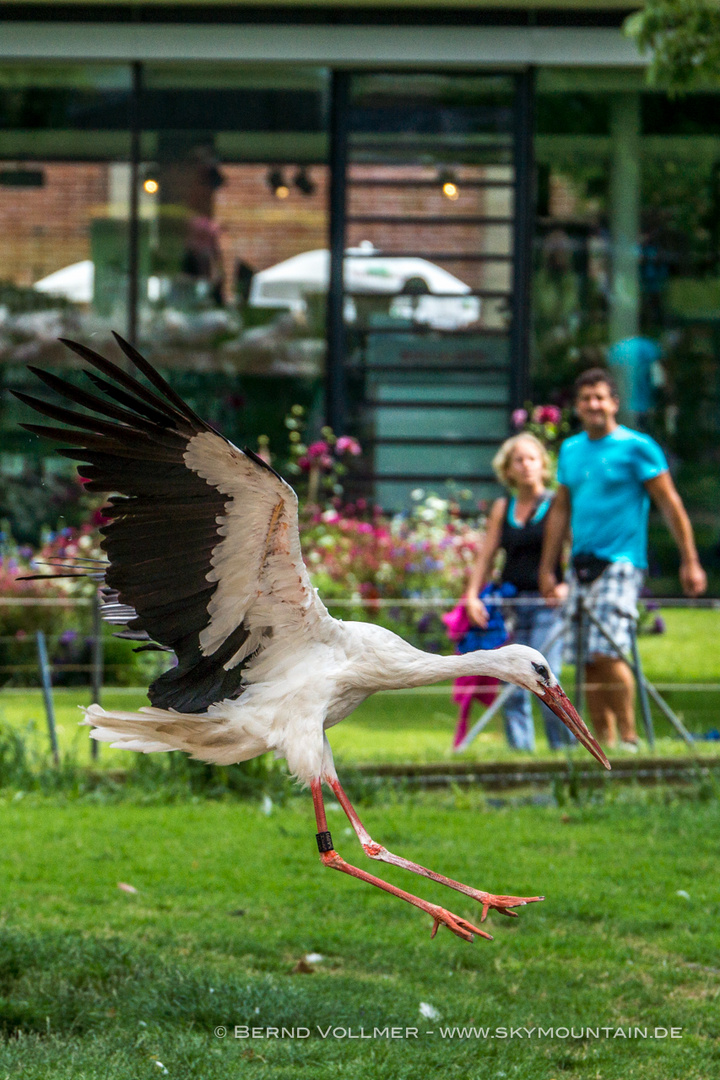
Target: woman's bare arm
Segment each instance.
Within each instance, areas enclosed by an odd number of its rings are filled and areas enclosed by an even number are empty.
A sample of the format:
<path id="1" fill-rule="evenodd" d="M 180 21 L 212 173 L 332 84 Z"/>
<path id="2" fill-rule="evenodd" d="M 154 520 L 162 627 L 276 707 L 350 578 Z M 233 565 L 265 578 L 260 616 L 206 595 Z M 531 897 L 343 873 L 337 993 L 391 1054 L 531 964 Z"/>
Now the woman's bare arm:
<path id="1" fill-rule="evenodd" d="M 465 596 L 467 614 L 471 621 L 481 627 L 486 627 L 488 619 L 488 614 L 484 604 L 478 598 L 479 592 L 488 580 L 493 561 L 500 544 L 503 520 L 507 504 L 506 498 L 500 498 L 494 502 L 489 515 L 483 540 L 471 573 Z"/>

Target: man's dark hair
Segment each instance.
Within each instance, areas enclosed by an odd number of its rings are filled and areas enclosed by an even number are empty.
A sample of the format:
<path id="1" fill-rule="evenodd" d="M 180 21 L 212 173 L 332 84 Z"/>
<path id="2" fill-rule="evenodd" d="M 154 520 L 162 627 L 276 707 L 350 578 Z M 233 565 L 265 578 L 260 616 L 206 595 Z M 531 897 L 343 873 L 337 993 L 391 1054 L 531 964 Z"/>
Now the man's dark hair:
<path id="1" fill-rule="evenodd" d="M 619 401 L 619 392 L 617 384 L 612 374 L 606 369 L 598 367 L 594 367 L 582 372 L 575 381 L 573 389 L 574 400 L 576 401 L 582 389 L 589 386 L 594 386 L 600 383 L 605 383 L 608 387 L 613 398 Z"/>

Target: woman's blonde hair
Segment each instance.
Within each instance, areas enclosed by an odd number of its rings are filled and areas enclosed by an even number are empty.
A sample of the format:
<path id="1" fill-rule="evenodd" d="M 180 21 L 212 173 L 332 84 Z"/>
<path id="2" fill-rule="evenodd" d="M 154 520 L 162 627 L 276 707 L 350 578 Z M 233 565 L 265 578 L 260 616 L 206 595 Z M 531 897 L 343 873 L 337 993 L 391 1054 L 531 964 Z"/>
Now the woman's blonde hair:
<path id="1" fill-rule="evenodd" d="M 547 484 L 552 481 L 552 469 L 550 457 L 546 448 L 536 436 L 529 432 L 521 432 L 503 442 L 493 459 L 492 464 L 493 469 L 500 482 L 506 487 L 512 489 L 515 485 L 509 474 L 511 459 L 516 448 L 520 442 L 526 441 L 534 445 L 541 455 L 543 466 L 542 480 Z"/>

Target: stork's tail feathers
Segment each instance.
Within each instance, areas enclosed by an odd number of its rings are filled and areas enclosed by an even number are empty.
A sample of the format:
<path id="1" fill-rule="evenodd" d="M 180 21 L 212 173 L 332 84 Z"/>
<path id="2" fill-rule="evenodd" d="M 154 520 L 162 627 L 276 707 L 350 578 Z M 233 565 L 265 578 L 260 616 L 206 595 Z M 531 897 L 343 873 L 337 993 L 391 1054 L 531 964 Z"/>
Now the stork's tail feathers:
<path id="1" fill-rule="evenodd" d="M 143 707 L 138 712 L 106 711 L 97 704 L 83 709 L 85 719 L 80 723 L 92 727 L 90 736 L 97 741 L 109 743 L 113 748 L 148 753 L 181 750 L 196 759 L 226 765 L 254 757 L 268 749 L 265 745 L 259 745 L 256 739 L 246 738 L 227 717 L 180 713 L 153 707 Z"/>

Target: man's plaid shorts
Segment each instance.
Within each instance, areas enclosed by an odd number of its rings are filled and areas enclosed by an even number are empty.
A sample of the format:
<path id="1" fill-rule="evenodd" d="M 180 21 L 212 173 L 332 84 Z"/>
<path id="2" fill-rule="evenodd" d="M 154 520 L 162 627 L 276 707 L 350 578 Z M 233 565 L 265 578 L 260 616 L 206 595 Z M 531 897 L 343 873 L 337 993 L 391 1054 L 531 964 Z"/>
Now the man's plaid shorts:
<path id="1" fill-rule="evenodd" d="M 644 572 L 626 561 L 609 564 L 600 576 L 589 586 L 581 587 L 571 569 L 568 578 L 570 593 L 564 610 L 565 624 L 565 662 L 574 664 L 576 657 L 576 624 L 574 617 L 579 593 L 583 594 L 592 613 L 606 629 L 626 655 L 631 651 L 631 629 L 638 616 L 637 601 L 644 577 Z M 586 614 L 584 621 L 584 656 L 590 660 L 594 655 L 617 656 L 617 652 L 595 624 L 591 623 Z"/>

